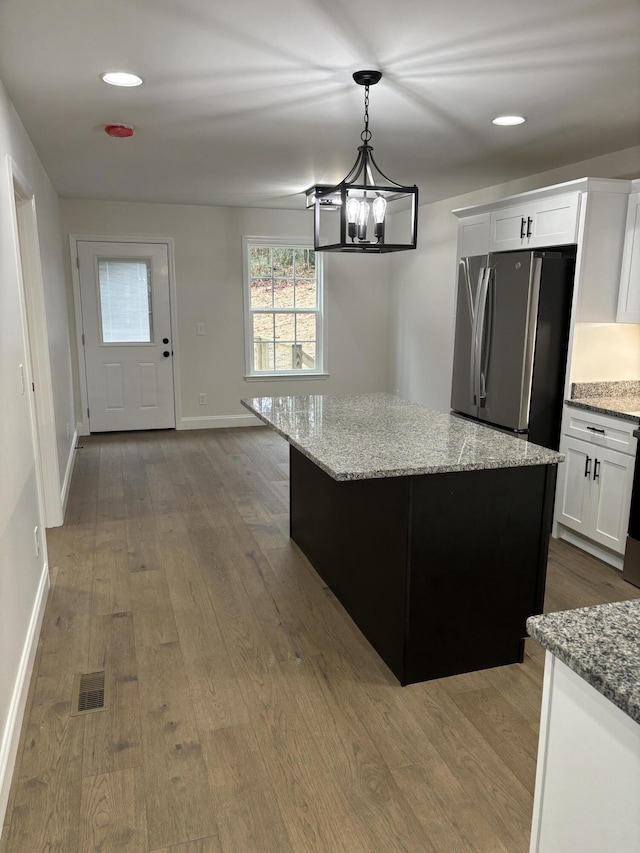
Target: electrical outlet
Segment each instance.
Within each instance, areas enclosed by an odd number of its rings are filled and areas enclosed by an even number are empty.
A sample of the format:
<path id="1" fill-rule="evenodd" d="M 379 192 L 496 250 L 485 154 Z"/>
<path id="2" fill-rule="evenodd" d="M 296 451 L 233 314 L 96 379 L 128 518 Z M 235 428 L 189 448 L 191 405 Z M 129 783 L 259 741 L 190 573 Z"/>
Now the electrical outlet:
<path id="1" fill-rule="evenodd" d="M 37 558 L 40 553 L 40 542 L 39 529 L 37 525 L 34 529 L 34 536 L 35 554 Z"/>
<path id="2" fill-rule="evenodd" d="M 197 322 L 196 325 L 196 335 L 201 336 L 205 335 L 205 324 L 202 322 Z"/>
<path id="3" fill-rule="evenodd" d="M 200 393 L 199 396 L 199 405 L 207 405 L 208 403 L 207 393 Z"/>

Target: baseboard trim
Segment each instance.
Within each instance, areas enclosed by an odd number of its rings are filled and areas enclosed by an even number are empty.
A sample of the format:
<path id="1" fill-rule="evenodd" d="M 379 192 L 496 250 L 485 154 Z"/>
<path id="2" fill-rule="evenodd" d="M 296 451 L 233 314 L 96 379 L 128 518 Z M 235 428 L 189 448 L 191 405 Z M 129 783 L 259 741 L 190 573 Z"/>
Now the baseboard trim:
<path id="1" fill-rule="evenodd" d="M 43 569 L 36 596 L 28 629 L 5 728 L 0 746 L 0 829 L 3 824 L 9 797 L 9 793 L 18 750 L 20 735 L 39 638 L 50 584 L 48 564 L 44 563 Z"/>
<path id="2" fill-rule="evenodd" d="M 66 513 L 66 509 L 68 500 L 71 482 L 77 454 L 76 449 L 78 438 L 78 428 L 76 428 L 73 436 L 70 450 L 67 462 L 61 493 L 62 519 L 62 523 L 64 523 L 64 517 Z"/>
<path id="3" fill-rule="evenodd" d="M 259 419 L 250 413 L 245 415 L 220 416 L 181 417 L 176 428 L 180 430 L 226 428 L 236 427 L 255 426 L 263 425 Z"/>
<path id="4" fill-rule="evenodd" d="M 558 535 L 554 538 L 559 538 L 573 545 L 617 569 L 622 572 L 623 564 L 623 557 L 614 553 L 603 547 L 569 530 L 561 525 L 558 525 Z"/>

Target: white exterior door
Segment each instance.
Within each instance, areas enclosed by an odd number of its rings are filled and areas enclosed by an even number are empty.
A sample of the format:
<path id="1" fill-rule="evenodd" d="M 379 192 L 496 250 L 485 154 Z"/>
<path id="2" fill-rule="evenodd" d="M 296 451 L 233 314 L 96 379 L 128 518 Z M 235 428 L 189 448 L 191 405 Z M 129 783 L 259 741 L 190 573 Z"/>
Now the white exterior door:
<path id="1" fill-rule="evenodd" d="M 166 244 L 77 240 L 77 247 L 90 431 L 144 430 L 175 427 L 171 316 L 169 288 L 168 248 Z"/>

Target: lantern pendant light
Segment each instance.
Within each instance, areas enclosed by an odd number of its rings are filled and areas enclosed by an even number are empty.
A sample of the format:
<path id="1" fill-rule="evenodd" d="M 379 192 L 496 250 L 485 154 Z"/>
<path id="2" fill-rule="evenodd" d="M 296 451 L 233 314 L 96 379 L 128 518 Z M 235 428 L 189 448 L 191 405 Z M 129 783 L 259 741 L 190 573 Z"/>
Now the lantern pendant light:
<path id="1" fill-rule="evenodd" d="M 382 76 L 380 71 L 368 70 L 355 72 L 352 76 L 356 83 L 365 87 L 364 110 L 364 128 L 360 136 L 362 141 L 355 164 L 347 176 L 337 186 L 315 185 L 306 191 L 307 207 L 314 209 L 314 247 L 316 251 L 329 251 L 359 253 L 382 253 L 416 248 L 418 195 L 418 186 L 403 186 L 389 179 L 376 164 L 370 142 L 372 135 L 369 129 L 369 87 L 378 83 Z"/>

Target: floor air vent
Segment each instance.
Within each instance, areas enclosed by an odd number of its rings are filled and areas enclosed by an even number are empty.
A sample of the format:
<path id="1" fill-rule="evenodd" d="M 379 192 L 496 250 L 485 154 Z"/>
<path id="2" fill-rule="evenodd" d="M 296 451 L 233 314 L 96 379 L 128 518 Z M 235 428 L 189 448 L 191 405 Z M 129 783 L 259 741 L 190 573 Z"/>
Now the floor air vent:
<path id="1" fill-rule="evenodd" d="M 72 698 L 72 706 L 70 714 L 74 716 L 104 710 L 108 707 L 108 683 L 105 670 L 76 674 L 73 679 Z"/>

